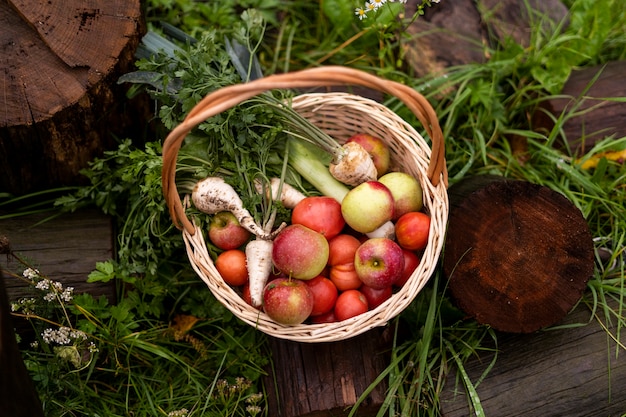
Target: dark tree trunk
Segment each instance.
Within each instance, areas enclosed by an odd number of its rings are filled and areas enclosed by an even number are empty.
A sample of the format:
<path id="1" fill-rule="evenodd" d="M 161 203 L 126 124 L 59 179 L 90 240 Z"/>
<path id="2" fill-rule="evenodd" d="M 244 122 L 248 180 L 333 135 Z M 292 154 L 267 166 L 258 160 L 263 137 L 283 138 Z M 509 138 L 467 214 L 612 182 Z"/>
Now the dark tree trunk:
<path id="1" fill-rule="evenodd" d="M 25 366 L 19 350 L 16 338 L 3 276 L 0 268 L 0 415 L 15 417 L 44 417 L 40 400 Z"/>

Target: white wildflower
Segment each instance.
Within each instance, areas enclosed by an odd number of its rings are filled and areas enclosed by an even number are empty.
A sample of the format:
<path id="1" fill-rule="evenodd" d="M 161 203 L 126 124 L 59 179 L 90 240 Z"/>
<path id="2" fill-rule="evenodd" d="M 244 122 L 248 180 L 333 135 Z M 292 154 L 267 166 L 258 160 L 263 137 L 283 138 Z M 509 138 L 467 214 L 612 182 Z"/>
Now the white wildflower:
<path id="1" fill-rule="evenodd" d="M 376 10 L 381 7 L 385 4 L 387 0 L 369 0 L 369 4 L 373 6 L 373 10 Z"/>
<path id="2" fill-rule="evenodd" d="M 70 343 L 71 341 L 69 337 L 69 333 L 70 329 L 66 327 L 61 327 L 57 329 L 48 328 L 43 331 L 41 335 L 43 340 L 46 344 L 50 344 L 55 343 L 61 345 L 65 345 Z"/>
<path id="3" fill-rule="evenodd" d="M 67 345 L 74 341 L 83 341 L 87 339 L 87 334 L 81 330 L 77 330 L 64 326 L 57 329 L 48 328 L 43 331 L 41 335 L 44 342 L 48 344 L 54 343 L 60 345 Z"/>
<path id="4" fill-rule="evenodd" d="M 169 412 L 168 415 L 168 417 L 187 417 L 189 412 L 186 408 L 182 408 L 182 409 Z"/>
<path id="5" fill-rule="evenodd" d="M 56 297 L 56 294 L 53 292 L 48 292 L 43 298 L 45 301 L 50 302 L 54 301 Z"/>
<path id="6" fill-rule="evenodd" d="M 94 342 L 90 342 L 88 346 L 88 349 L 90 353 L 94 353 L 99 352 L 99 350 L 97 346 L 96 346 Z"/>
<path id="7" fill-rule="evenodd" d="M 42 291 L 46 291 L 50 288 L 50 284 L 53 282 L 48 279 L 44 279 L 40 281 L 35 285 L 35 288 Z"/>
<path id="8" fill-rule="evenodd" d="M 74 288 L 72 287 L 67 287 L 61 292 L 60 296 L 62 300 L 66 302 L 70 302 L 73 298 L 73 294 Z"/>
<path id="9" fill-rule="evenodd" d="M 23 276 L 31 280 L 39 276 L 39 272 L 37 269 L 29 268 L 28 268 L 23 271 Z"/>
<path id="10" fill-rule="evenodd" d="M 360 20 L 362 20 L 365 18 L 367 18 L 366 10 L 363 8 L 356 8 L 355 11 L 355 15 L 359 17 Z"/>

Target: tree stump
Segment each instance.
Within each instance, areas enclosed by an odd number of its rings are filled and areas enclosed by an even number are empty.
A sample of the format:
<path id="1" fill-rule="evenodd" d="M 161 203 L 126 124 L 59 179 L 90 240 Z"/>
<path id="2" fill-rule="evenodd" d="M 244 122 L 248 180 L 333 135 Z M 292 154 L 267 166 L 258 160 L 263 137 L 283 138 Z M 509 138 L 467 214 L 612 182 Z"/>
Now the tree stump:
<path id="1" fill-rule="evenodd" d="M 533 332 L 562 320 L 580 298 L 594 269 L 594 250 L 592 237 L 588 226 L 579 210 L 562 195 L 545 187 L 522 181 L 509 180 L 495 176 L 477 176 L 461 181 L 450 188 L 450 214 L 443 261 L 444 272 L 448 278 L 450 294 L 461 309 L 481 323 L 505 332 L 524 333 Z"/>
<path id="2" fill-rule="evenodd" d="M 301 343 L 269 337 L 269 344 L 272 352 L 273 364 L 264 385 L 268 388 L 268 415 L 275 417 L 336 417 L 347 416 L 351 408 L 387 366 L 389 344 L 384 336 L 384 329 L 376 328 L 353 338 L 337 342 L 313 344 Z M 383 380 L 371 392 L 359 407 L 357 415 L 361 417 L 375 416 L 385 398 L 386 384 Z"/>
<path id="3" fill-rule="evenodd" d="M 105 149 L 112 148 L 115 143 L 115 134 L 123 134 L 139 117 L 124 107 L 128 102 L 125 97 L 127 87 L 117 85 L 117 76 L 132 69 L 134 54 L 144 30 L 141 15 L 141 5 L 139 0 L 88 1 L 70 0 L 61 2 L 57 1 L 10 0 L 0 3 L 0 42 L 3 51 L 0 69 L 2 73 L 3 99 L 0 105 L 0 164 L 3 168 L 3 174 L 0 178 L 0 190 L 20 195 L 38 190 L 80 183 L 79 171 Z"/>

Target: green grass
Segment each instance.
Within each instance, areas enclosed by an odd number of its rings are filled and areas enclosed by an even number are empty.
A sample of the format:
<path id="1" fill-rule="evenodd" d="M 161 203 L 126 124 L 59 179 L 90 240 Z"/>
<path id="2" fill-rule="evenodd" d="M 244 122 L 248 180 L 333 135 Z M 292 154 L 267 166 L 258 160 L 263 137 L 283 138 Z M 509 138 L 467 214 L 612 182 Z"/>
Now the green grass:
<path id="1" fill-rule="evenodd" d="M 508 40 L 489 49 L 490 61 L 449 68 L 446 73 L 415 79 L 401 56 L 403 24 L 382 17 L 375 23 L 361 26 L 355 17 L 335 14 L 344 6 L 332 1 L 325 2 L 262 0 L 206 2 L 187 0 L 150 0 L 146 10 L 150 28 L 159 32 L 162 20 L 199 39 L 208 27 L 223 35 L 235 36 L 258 29 L 252 15 L 242 26 L 241 11 L 255 5 L 266 19 L 257 55 L 265 74 L 328 64 L 353 66 L 406 83 L 426 95 L 436 108 L 444 133 L 451 184 L 475 174 L 496 174 L 540 184 L 562 193 L 583 213 L 599 248 L 607 248 L 608 259 L 599 259 L 582 301 L 607 330 L 607 337 L 619 341 L 624 328 L 624 250 L 626 238 L 626 173 L 623 162 L 600 158 L 594 169 L 583 169 L 580 164 L 606 151 L 626 149 L 626 138 L 605 138 L 582 155 L 557 144 L 568 142 L 563 135 L 563 123 L 581 113 L 577 105 L 553 117 L 554 127 L 548 131 L 535 129 L 531 117 L 546 100 L 557 97 L 568 76 L 577 69 L 626 58 L 626 7 L 621 0 L 567 0 L 572 13 L 567 29 L 561 21 L 547 26 L 540 16 L 534 15 L 530 46 L 523 47 Z M 248 415 L 256 393 L 274 388 L 263 387 L 261 376 L 270 362 L 262 334 L 241 323 L 216 301 L 188 265 L 179 232 L 172 227 L 160 193 L 160 141 L 168 129 L 161 130 L 155 139 L 133 138 L 138 147 L 128 140 L 96 162 L 85 172 L 93 185 L 75 190 L 57 190 L 16 198 L 2 194 L 1 210 L 16 202 L 28 208 L 12 216 L 42 210 L 53 199 L 56 209 L 72 210 L 93 204 L 114 217 L 118 225 L 118 258 L 95 266 L 90 278 L 93 282 L 115 280 L 121 302 L 114 306 L 86 294 L 39 312 L 30 321 L 35 331 L 22 339 L 26 359 L 49 416 Z M 390 389 L 379 416 L 440 415 L 439 400 L 448 372 L 456 367 L 458 383 L 466 388 L 477 416 L 483 414 L 476 388 L 482 380 L 471 380 L 462 366 L 470 359 L 497 346 L 497 332 L 463 317 L 446 295 L 444 275 L 439 270 L 416 300 L 391 325 L 414 329 L 409 335 L 395 335 L 390 363 L 374 384 L 384 382 Z M 90 356 L 83 345 L 62 354 L 39 341 L 38 348 L 28 347 L 49 324 L 36 317 L 84 330 L 99 349 Z M 384 103 L 417 126 L 416 118 L 392 97 L 386 97 Z M 188 154 L 181 162 L 181 173 L 196 170 L 197 157 Z M 190 88 L 182 110 L 183 114 L 205 90 Z M 173 105 L 161 114 L 171 126 L 181 110 Z M 510 143 L 511 136 L 527 138 L 522 153 Z M 497 356 L 485 366 L 485 375 L 497 364 Z M 192 318 L 193 325 L 179 325 L 182 317 Z M 626 347 L 617 343 L 615 355 Z M 350 414 L 358 415 L 358 404 Z"/>

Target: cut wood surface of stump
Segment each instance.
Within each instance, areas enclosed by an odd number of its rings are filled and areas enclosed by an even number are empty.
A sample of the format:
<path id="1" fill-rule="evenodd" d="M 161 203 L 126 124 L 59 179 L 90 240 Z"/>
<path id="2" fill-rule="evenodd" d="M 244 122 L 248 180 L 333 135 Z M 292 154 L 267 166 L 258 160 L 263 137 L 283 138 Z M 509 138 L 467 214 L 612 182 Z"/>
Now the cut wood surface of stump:
<path id="1" fill-rule="evenodd" d="M 125 100 L 125 88 L 117 85 L 117 77 L 133 67 L 135 50 L 139 43 L 143 30 L 140 2 L 123 0 L 101 1 L 54 1 L 11 0 L 0 3 L 0 42 L 2 49 L 0 68 L 2 73 L 3 97 L 0 103 L 0 165 L 4 170 L 0 183 L 0 190 L 22 195 L 31 191 L 75 183 L 80 169 L 85 168 L 94 157 L 115 144 L 113 132 L 119 132 L 132 123 L 122 104 Z"/>
<path id="2" fill-rule="evenodd" d="M 448 278 L 450 293 L 460 308 L 479 322 L 505 332 L 530 333 L 562 320 L 579 300 L 594 269 L 594 250 L 592 237 L 587 224 L 580 211 L 562 195 L 545 187 L 523 181 L 509 180 L 494 176 L 476 176 L 464 180 L 450 187 L 450 214 L 443 262 L 444 272 Z"/>

